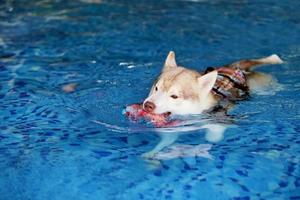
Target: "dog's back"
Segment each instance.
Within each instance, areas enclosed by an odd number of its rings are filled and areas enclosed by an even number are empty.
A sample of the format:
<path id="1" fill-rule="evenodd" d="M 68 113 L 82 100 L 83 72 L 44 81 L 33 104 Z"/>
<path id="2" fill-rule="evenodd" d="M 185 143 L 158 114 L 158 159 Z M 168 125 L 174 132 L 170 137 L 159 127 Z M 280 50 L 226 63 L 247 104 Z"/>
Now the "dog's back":
<path id="1" fill-rule="evenodd" d="M 250 86 L 253 81 L 252 79 L 255 77 L 256 79 L 259 77 L 254 75 L 258 73 L 252 71 L 254 68 L 265 64 L 281 64 L 282 60 L 276 55 L 274 54 L 265 58 L 249 60 L 244 60 L 227 65 L 217 68 L 210 67 L 206 69 L 205 74 L 211 71 L 216 70 L 218 71 L 218 76 L 214 86 L 211 91 L 217 98 L 222 99 L 227 99 L 233 101 L 246 99 L 249 95 Z M 264 78 L 261 75 L 260 78 Z"/>

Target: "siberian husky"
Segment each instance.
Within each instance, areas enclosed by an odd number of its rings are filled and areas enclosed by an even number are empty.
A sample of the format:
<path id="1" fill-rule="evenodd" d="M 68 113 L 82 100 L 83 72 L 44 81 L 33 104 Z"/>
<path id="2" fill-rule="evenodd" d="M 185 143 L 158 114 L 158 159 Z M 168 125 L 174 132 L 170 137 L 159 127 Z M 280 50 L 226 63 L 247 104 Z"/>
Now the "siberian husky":
<path id="1" fill-rule="evenodd" d="M 158 114 L 166 113 L 178 115 L 189 114 L 201 114 L 202 112 L 210 110 L 224 100 L 228 100 L 232 102 L 246 98 L 251 90 L 256 88 L 260 85 L 266 85 L 270 78 L 267 78 L 261 74 L 251 71 L 255 67 L 265 64 L 279 64 L 283 61 L 275 54 L 264 58 L 258 59 L 244 60 L 220 67 L 216 68 L 208 68 L 205 73 L 201 73 L 177 65 L 175 58 L 175 54 L 172 50 L 167 57 L 161 74 L 153 85 L 149 95 L 144 101 L 143 106 L 146 111 Z"/>
<path id="2" fill-rule="evenodd" d="M 177 115 L 196 114 L 200 114 L 204 112 L 208 112 L 221 105 L 223 101 L 230 102 L 231 106 L 233 102 L 247 98 L 251 91 L 268 85 L 273 80 L 272 77 L 265 74 L 251 71 L 256 67 L 261 65 L 276 64 L 280 64 L 284 62 L 275 54 L 264 58 L 243 60 L 230 64 L 219 67 L 209 68 L 203 73 L 198 72 L 178 65 L 175 59 L 175 53 L 171 50 L 166 59 L 160 75 L 154 83 L 148 96 L 143 103 L 143 107 L 146 111 L 157 114 Z M 162 139 L 158 145 L 151 151 L 144 154 L 143 156 L 149 158 L 153 158 L 156 154 L 167 146 L 172 144 L 177 138 L 179 134 L 169 133 L 161 134 Z M 224 127 L 217 124 L 203 126 L 208 129 L 207 139 L 211 142 L 219 141 L 223 137 Z"/>

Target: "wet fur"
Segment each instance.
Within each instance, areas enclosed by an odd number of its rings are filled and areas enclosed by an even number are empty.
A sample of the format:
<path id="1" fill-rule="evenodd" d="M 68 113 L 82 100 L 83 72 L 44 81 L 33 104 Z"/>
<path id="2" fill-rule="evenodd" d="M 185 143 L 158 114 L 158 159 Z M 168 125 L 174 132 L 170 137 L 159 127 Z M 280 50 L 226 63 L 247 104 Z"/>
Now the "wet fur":
<path id="1" fill-rule="evenodd" d="M 161 74 L 153 85 L 149 95 L 143 103 L 150 102 L 156 107 L 148 111 L 159 114 L 167 112 L 174 114 L 199 114 L 216 106 L 221 99 L 217 97 L 210 92 L 216 80 L 218 74 L 215 70 L 204 75 L 202 73 L 182 67 L 177 65 L 174 52 L 170 52 L 166 60 Z M 275 54 L 268 57 L 257 59 L 242 60 L 234 63 L 222 66 L 222 68 L 229 68 L 242 70 L 246 76 L 247 85 L 250 89 L 259 87 L 258 86 L 261 82 L 263 86 L 267 85 L 270 80 L 269 76 L 251 71 L 256 67 L 265 64 L 277 64 L 282 63 L 282 60 Z M 172 99 L 173 94 L 174 95 L 179 97 L 176 99 Z"/>
<path id="2" fill-rule="evenodd" d="M 178 94 L 183 101 L 188 102 L 187 110 L 183 110 L 185 106 L 178 108 L 182 110 L 174 110 L 172 114 L 199 114 L 206 110 L 210 109 L 216 105 L 220 99 L 216 98 L 208 89 L 213 87 L 215 80 L 215 72 L 210 72 L 209 75 L 204 75 L 196 71 L 177 66 L 174 52 L 170 52 L 166 60 L 161 74 L 154 83 L 148 97 L 144 102 L 155 100 L 155 103 L 160 104 L 165 104 L 172 103 L 176 106 L 176 100 L 169 100 L 169 96 L 173 93 Z M 252 70 L 256 67 L 266 64 L 279 64 L 283 62 L 277 55 L 271 55 L 271 56 L 259 59 L 242 60 L 231 64 L 222 66 L 235 69 L 240 68 L 246 76 L 247 82 L 247 86 L 252 90 L 256 90 L 262 87 L 266 87 L 273 82 L 272 76 L 263 73 L 253 72 Z M 143 154 L 142 156 L 147 159 L 155 160 L 155 155 L 166 147 L 173 144 L 181 133 L 175 133 L 160 133 L 161 139 L 159 143 L 150 151 Z M 224 131 L 227 129 L 225 125 L 217 123 L 207 124 L 202 127 L 207 130 L 205 137 L 207 141 L 215 143 L 222 140 Z M 158 87 L 162 93 L 165 93 L 165 97 L 161 99 L 163 102 L 159 102 L 160 98 L 155 99 L 156 86 Z M 168 109 L 153 110 L 154 112 L 161 113 L 169 111 Z M 228 107 L 232 107 L 232 103 L 231 105 Z M 168 108 L 168 106 L 164 107 Z"/>

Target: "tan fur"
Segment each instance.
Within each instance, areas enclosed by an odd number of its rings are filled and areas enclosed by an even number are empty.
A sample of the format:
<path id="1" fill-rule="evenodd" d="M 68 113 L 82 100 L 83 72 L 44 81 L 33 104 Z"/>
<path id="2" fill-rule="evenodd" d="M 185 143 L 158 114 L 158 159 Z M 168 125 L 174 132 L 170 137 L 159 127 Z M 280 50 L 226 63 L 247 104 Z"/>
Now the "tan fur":
<path id="1" fill-rule="evenodd" d="M 162 88 L 161 86 L 162 91 L 166 92 L 171 90 L 173 88 L 172 87 L 177 89 L 181 91 L 181 97 L 185 99 L 199 100 L 199 94 L 197 82 L 198 78 L 202 75 L 196 71 L 187 69 L 182 67 L 176 67 L 178 68 L 171 71 L 163 73 L 159 78 L 160 83 L 161 81 Z"/>
<path id="2" fill-rule="evenodd" d="M 256 67 L 266 64 L 282 64 L 283 62 L 278 55 L 274 54 L 272 55 L 270 55 L 270 56 L 258 59 L 251 59 L 243 60 L 229 64 L 222 67 L 236 68 L 234 69 L 237 69 L 238 68 L 245 71 L 249 71 L 254 69 Z"/>
<path id="3" fill-rule="evenodd" d="M 186 69 L 182 67 L 178 67 L 178 69 L 168 72 L 165 73 L 161 75 L 160 79 L 163 83 L 163 90 L 166 91 L 170 89 L 173 86 L 177 84 L 179 84 L 183 87 L 186 87 L 187 90 L 190 86 L 190 84 L 197 81 L 197 78 L 201 76 L 198 72 Z"/>
<path id="4" fill-rule="evenodd" d="M 210 72 L 203 75 L 196 71 L 185 68 L 177 65 L 175 58 L 175 54 L 172 50 L 167 57 L 161 74 L 153 85 L 149 95 L 144 102 L 144 107 L 146 102 L 151 103 L 154 105 L 149 112 L 153 112 L 159 114 L 167 112 L 177 114 L 199 114 L 211 108 L 217 104 L 220 98 L 210 92 L 216 81 L 218 74 L 216 70 Z M 222 67 L 237 68 L 246 71 L 257 65 L 282 63 L 282 60 L 276 55 L 272 55 L 264 58 L 248 60 L 244 60 Z M 249 77 L 258 78 L 258 76 L 254 76 L 252 72 L 248 72 Z M 263 82 L 262 76 L 259 76 L 258 82 Z M 250 87 L 254 81 L 248 81 Z M 176 95 L 176 98 L 171 97 Z"/>
<path id="5" fill-rule="evenodd" d="M 162 69 L 162 73 L 152 87 L 149 95 L 146 99 L 144 103 L 148 101 L 156 105 L 155 108 L 150 112 L 159 113 L 170 112 L 176 114 L 199 114 L 211 108 L 218 103 L 219 99 L 210 92 L 212 88 L 211 85 L 216 83 L 217 72 L 215 71 L 202 75 L 196 71 L 187 69 L 183 67 L 178 67 L 175 60 L 175 53 L 171 51 L 168 56 Z M 253 67 L 264 64 L 279 64 L 283 62 L 276 54 L 264 58 L 248 60 L 244 60 L 223 66 L 222 67 L 238 68 L 246 72 L 248 86 L 252 89 L 256 89 L 261 86 L 269 86 L 267 85 L 273 81 L 272 76 L 261 73 L 252 72 Z M 153 160 L 156 154 L 163 150 L 166 147 L 173 144 L 179 135 L 176 131 L 171 133 L 161 134 L 161 140 L 151 151 L 147 152 L 142 155 L 145 158 Z M 205 138 L 210 142 L 217 142 L 222 140 L 226 126 L 216 123 L 218 124 L 208 124 L 202 127 L 208 129 Z M 172 100 L 169 96 L 174 94 L 178 95 L 178 99 Z M 234 105 L 230 103 L 224 109 L 229 109 Z"/>

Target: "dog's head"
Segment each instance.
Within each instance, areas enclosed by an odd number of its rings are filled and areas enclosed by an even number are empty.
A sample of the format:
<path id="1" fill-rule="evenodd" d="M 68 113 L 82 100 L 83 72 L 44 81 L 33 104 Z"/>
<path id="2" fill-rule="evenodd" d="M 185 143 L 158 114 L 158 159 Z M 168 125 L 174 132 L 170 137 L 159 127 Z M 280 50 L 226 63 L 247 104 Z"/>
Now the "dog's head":
<path id="1" fill-rule="evenodd" d="M 161 74 L 158 78 L 153 85 L 149 95 L 144 102 L 143 106 L 146 111 L 158 114 L 163 114 L 161 113 L 170 114 L 200 114 L 204 110 L 209 109 L 215 101 L 210 92 L 214 85 L 217 77 L 217 72 L 213 71 L 202 76 L 198 72 L 184 68 L 184 67 L 177 66 L 175 58 L 175 53 L 171 51 L 167 57 Z"/>

